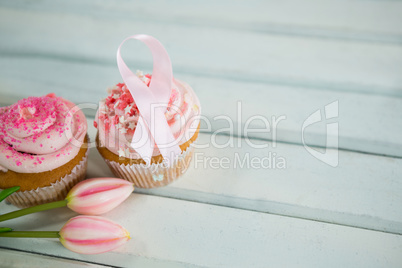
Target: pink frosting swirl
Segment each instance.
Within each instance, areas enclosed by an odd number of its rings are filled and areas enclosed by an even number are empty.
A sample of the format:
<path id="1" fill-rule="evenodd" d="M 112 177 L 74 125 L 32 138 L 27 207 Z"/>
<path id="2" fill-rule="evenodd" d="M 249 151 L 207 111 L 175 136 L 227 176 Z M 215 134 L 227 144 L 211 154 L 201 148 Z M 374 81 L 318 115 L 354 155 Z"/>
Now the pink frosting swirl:
<path id="1" fill-rule="evenodd" d="M 139 117 L 139 111 L 132 97 L 125 84 L 120 83 L 109 90 L 109 96 L 105 99 L 101 101 L 94 125 L 99 129 L 99 139 L 101 146 L 104 146 L 117 155 L 133 159 L 140 158 L 138 154 L 130 145 Z M 201 110 L 198 98 L 189 85 L 174 78 L 173 86 L 170 98 L 165 114 L 166 119 L 174 136 L 178 142 L 178 144 L 182 144 L 189 140 L 194 134 L 199 124 L 199 118 Z M 142 72 L 137 72 L 137 75 L 148 87 L 152 78 L 151 75 L 143 75 Z M 153 156 L 160 154 L 158 149 L 155 145 Z"/>
<path id="2" fill-rule="evenodd" d="M 86 135 L 87 127 L 86 119 L 82 112 L 73 103 L 52 94 L 42 97 L 31 97 L 21 100 L 10 106 L 0 108 L 0 170 L 5 171 L 9 169 L 21 173 L 37 173 L 52 170 L 70 161 L 77 155 Z"/>

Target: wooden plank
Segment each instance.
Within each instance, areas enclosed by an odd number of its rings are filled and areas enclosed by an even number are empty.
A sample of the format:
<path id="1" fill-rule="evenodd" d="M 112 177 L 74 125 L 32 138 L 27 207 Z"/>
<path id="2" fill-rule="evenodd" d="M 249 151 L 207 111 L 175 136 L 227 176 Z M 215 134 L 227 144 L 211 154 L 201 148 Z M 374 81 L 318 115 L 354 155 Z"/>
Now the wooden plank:
<path id="1" fill-rule="evenodd" d="M 349 152 L 339 152 L 339 166 L 334 168 L 319 161 L 309 154 L 303 147 L 289 144 L 280 144 L 275 148 L 255 149 L 242 140 L 234 139 L 235 148 L 218 149 L 212 146 L 211 140 L 216 139 L 217 144 L 225 144 L 229 137 L 222 136 L 212 137 L 208 134 L 201 134 L 197 143 L 203 146 L 210 143 L 209 148 L 197 149 L 191 166 L 182 178 L 167 187 L 152 189 L 136 189 L 137 192 L 155 195 L 257 211 L 302 218 L 400 234 L 402 234 L 402 202 L 402 159 L 396 159 Z M 114 177 L 97 151 L 93 148 L 89 162 L 88 177 Z M 251 139 L 252 143 L 260 145 L 265 142 Z M 91 126 L 90 133 L 93 137 L 95 129 Z M 257 164 L 252 165 L 252 158 Z M 284 162 L 285 166 L 279 163 Z"/>
<path id="2" fill-rule="evenodd" d="M 111 13 L 108 17 L 66 13 L 59 11 L 50 13 L 46 11 L 31 11 L 3 8 L 0 11 L 0 32 L 4 40 L 0 45 L 0 54 L 5 54 L 55 57 L 78 61 L 114 64 L 116 48 L 121 40 L 132 33 L 144 32 L 158 37 L 167 48 L 172 59 L 176 72 L 225 78 L 236 81 L 259 82 L 337 91 L 349 91 L 401 97 L 400 73 L 402 73 L 402 46 L 395 44 L 385 44 L 354 42 L 346 42 L 338 40 L 307 38 L 292 36 L 273 35 L 200 26 L 138 21 L 133 21 L 129 18 L 119 20 L 119 13 Z M 145 47 L 135 42 L 123 49 L 123 56 L 135 67 L 149 66 L 150 58 Z"/>
<path id="3" fill-rule="evenodd" d="M 144 2 L 121 2 L 98 1 L 94 3 L 90 1 L 71 1 L 67 4 L 62 1 L 53 1 L 47 0 L 39 3 L 14 1 L 2 1 L 1 6 L 34 11 L 59 12 L 87 15 L 90 10 L 90 17 L 115 18 L 114 14 L 119 14 L 119 19 L 150 22 L 204 26 L 274 34 L 291 35 L 311 37 L 378 42 L 401 43 L 402 39 L 401 19 L 402 3 L 398 1 L 320 1 L 308 0 L 300 1 L 294 0 L 278 1 L 267 1 L 253 0 L 245 2 L 224 0 L 216 1 L 210 0 L 197 3 L 183 1 L 168 2 L 160 0 L 155 0 Z"/>
<path id="4" fill-rule="evenodd" d="M 33 254 L 31 253 L 20 251 L 5 249 L 0 249 L 1 266 L 4 267 L 43 267 L 49 267 L 68 268 L 73 266 L 76 267 L 105 267 L 105 266 L 97 264 L 81 262 L 79 261 L 68 259 L 57 258 L 44 255 Z"/>
<path id="5" fill-rule="evenodd" d="M 188 75 L 176 71 L 176 77 L 185 81 L 192 85 L 199 97 L 203 108 L 203 114 L 209 119 L 211 127 L 208 131 L 206 123 L 203 127 L 204 131 L 212 132 L 230 127 L 227 120 L 216 116 L 225 116 L 233 122 L 233 135 L 241 136 L 246 134 L 250 137 L 273 141 L 302 144 L 302 126 L 306 119 L 317 110 L 321 109 L 324 118 L 324 106 L 338 100 L 338 118 L 322 121 L 305 128 L 305 144 L 323 147 L 327 145 L 327 128 L 325 124 L 339 122 L 339 147 L 345 149 L 392 156 L 402 157 L 402 142 L 400 138 L 402 131 L 402 122 L 400 118 L 402 111 L 402 99 L 383 96 L 364 95 L 353 93 L 323 91 L 266 84 L 254 82 L 241 82 L 202 76 Z M 43 58 L 8 57 L 4 56 L 0 59 L 0 89 L 2 93 L 0 100 L 4 105 L 9 105 L 19 99 L 33 94 L 38 96 L 52 92 L 65 97 L 77 103 L 89 102 L 96 103 L 105 96 L 105 88 L 122 80 L 116 67 Z M 268 120 L 270 131 L 244 133 L 246 121 L 256 115 L 262 115 Z M 267 128 L 262 120 L 251 120 L 248 127 L 262 129 Z M 86 108 L 85 113 L 93 116 L 94 112 Z M 238 111 L 239 100 L 241 104 L 241 112 Z M 271 141 L 269 146 L 275 146 Z M 285 119 L 278 121 L 280 117 Z"/>
<path id="6" fill-rule="evenodd" d="M 402 261 L 400 250 L 402 246 L 402 236 L 292 218 L 184 201 L 138 194 L 133 194 L 126 202 L 105 216 L 118 222 L 131 232 L 132 240 L 114 252 L 98 255 L 79 255 L 65 250 L 57 240 L 35 239 L 18 239 L 4 238 L 0 239 L 0 247 L 15 248 L 35 252 L 45 252 L 50 255 L 71 258 L 84 261 L 92 261 L 108 265 L 154 267 L 154 263 L 148 264 L 151 259 L 167 265 L 189 266 L 194 265 L 213 267 L 249 267 L 284 266 L 288 267 L 299 266 L 330 266 L 399 267 Z M 59 209 L 55 211 L 40 213 L 8 221 L 8 225 L 20 230 L 26 229 L 28 224 L 31 230 L 57 230 L 74 214 L 66 209 Z M 3 213 L 15 209 L 2 203 L 0 208 Z"/>
<path id="7" fill-rule="evenodd" d="M 206 157 L 229 158 L 232 164 L 236 155 L 243 157 L 248 153 L 252 157 L 265 157 L 270 151 L 287 160 L 287 170 L 240 168 L 231 170 L 213 168 L 209 165 L 205 168 L 191 169 L 185 177 L 170 187 L 146 192 L 153 194 L 243 208 L 248 209 L 312 219 L 397 233 L 401 233 L 402 212 L 400 208 L 402 187 L 400 176 L 401 172 L 401 159 L 397 159 L 346 152 L 339 152 L 339 166 L 333 169 L 311 156 L 303 147 L 280 143 L 274 149 L 272 143 L 265 149 L 253 149 L 241 139 L 241 148 L 238 148 L 238 139 L 234 139 L 235 148 L 218 149 L 212 147 L 198 151 Z M 112 68 L 82 64 L 69 64 L 57 62 L 35 61 L 24 60 L 15 62 L 11 61 L 1 67 L 0 78 L 2 91 L 6 96 L 18 91 L 27 96 L 34 92 L 39 95 L 53 91 L 79 103 L 100 98 L 105 95 L 101 90 L 110 79 L 108 73 L 118 76 L 117 71 Z M 211 117 L 215 114 L 225 114 L 225 110 L 220 110 L 224 106 L 202 94 L 203 90 L 213 89 L 217 85 L 225 87 L 224 81 L 193 78 L 189 76 L 199 90 L 205 113 Z M 102 161 L 97 153 L 91 153 L 90 166 L 92 166 L 89 176 L 107 176 L 111 174 L 107 167 L 100 169 L 99 165 Z M 346 99 L 351 107 L 369 114 L 373 120 L 376 114 L 362 108 L 365 104 L 381 99 L 364 96 L 356 103 Z M 397 118 L 387 121 L 378 119 L 378 124 L 385 122 L 396 122 L 388 127 L 388 135 L 396 134 Z M 310 102 L 296 102 L 292 104 L 301 111 L 313 106 Z M 211 143 L 211 135 L 204 134 L 199 137 L 202 144 Z M 251 116 L 253 99 L 249 99 L 244 107 Z M 221 145 L 228 141 L 226 136 L 216 136 L 216 142 Z M 268 104 L 278 108 L 284 107 L 289 102 L 279 103 L 274 101 Z M 346 120 L 354 118 L 345 115 L 340 122 L 340 127 L 344 126 Z M 23 76 L 12 75 L 20 65 Z M 384 103 L 388 106 L 396 99 L 387 99 Z M 228 102 L 227 106 L 236 106 L 235 99 Z M 370 120 L 362 127 L 370 130 Z M 377 135 L 377 142 L 383 141 L 384 136 Z M 91 136 L 93 140 L 95 130 L 91 127 Z M 252 139 L 252 143 L 267 143 Z M 44 78 L 42 72 L 48 74 L 49 78 Z M 261 112 L 254 104 L 254 111 Z M 309 97 L 298 96 L 307 101 Z M 278 139 L 285 132 L 279 132 Z M 379 111 L 390 112 L 385 108 Z M 230 117 L 237 118 L 233 112 Z M 236 83 L 230 83 L 232 89 Z M 223 95 L 216 100 L 224 99 Z M 293 117 L 298 114 L 294 110 Z M 353 120 L 349 127 L 353 128 Z M 251 90 L 254 85 L 248 85 Z M 363 122 L 364 118 L 355 124 Z M 398 111 L 396 107 L 392 112 Z M 367 131 L 367 135 L 373 132 Z"/>

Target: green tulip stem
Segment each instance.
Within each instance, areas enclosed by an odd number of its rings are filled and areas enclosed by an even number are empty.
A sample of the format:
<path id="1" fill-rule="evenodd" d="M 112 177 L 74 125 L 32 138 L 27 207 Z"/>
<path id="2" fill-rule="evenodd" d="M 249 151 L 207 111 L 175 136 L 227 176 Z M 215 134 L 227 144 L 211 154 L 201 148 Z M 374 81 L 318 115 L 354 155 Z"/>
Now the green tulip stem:
<path id="1" fill-rule="evenodd" d="M 12 187 L 5 189 L 0 192 L 0 202 L 1 202 L 10 195 L 15 192 L 19 190 L 20 188 L 20 186 L 15 186 L 13 187 Z"/>
<path id="2" fill-rule="evenodd" d="M 51 202 L 53 203 L 48 203 L 36 206 L 23 209 L 11 212 L 6 214 L 0 215 L 0 222 L 4 221 L 23 216 L 29 214 L 47 210 L 66 206 L 68 201 L 66 200 L 60 200 L 62 201 Z"/>
<path id="3" fill-rule="evenodd" d="M 24 238 L 60 238 L 59 233 L 58 231 L 9 231 L 11 232 L 6 232 L 0 233 L 0 237 L 5 237 Z"/>

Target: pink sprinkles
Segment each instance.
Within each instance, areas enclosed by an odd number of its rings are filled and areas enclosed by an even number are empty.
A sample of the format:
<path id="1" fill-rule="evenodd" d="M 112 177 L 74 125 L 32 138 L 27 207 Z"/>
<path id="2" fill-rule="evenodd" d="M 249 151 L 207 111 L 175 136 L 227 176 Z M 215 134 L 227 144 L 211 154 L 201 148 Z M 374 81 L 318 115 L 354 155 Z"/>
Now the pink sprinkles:
<path id="1" fill-rule="evenodd" d="M 62 100 L 56 97 L 54 93 L 41 97 L 31 97 L 17 101 L 17 103 L 7 107 L 0 108 L 0 141 L 1 149 L 0 153 L 5 155 L 7 159 L 12 158 L 16 166 L 21 166 L 24 161 L 28 159 L 35 159 L 34 165 L 42 164 L 45 158 L 26 153 L 19 150 L 20 145 L 22 141 L 35 143 L 39 137 L 46 135 L 46 139 L 51 139 L 51 132 L 57 131 L 61 137 L 65 130 L 70 130 L 65 122 L 64 118 L 72 115 L 68 113 L 68 108 Z M 42 142 L 39 147 L 44 148 Z M 66 155 L 65 151 L 60 153 Z"/>
<path id="2" fill-rule="evenodd" d="M 103 121 L 105 128 L 105 132 L 109 131 L 111 122 L 113 125 L 117 125 L 120 123 L 124 124 L 124 122 L 120 122 L 120 116 L 117 114 L 124 114 L 126 119 L 132 117 L 136 117 L 139 115 L 139 111 L 130 92 L 124 83 L 118 83 L 111 91 L 109 95 L 105 100 L 105 105 L 107 108 L 108 114 L 106 115 L 102 113 L 98 113 L 98 119 Z M 179 93 L 176 88 L 173 87 L 171 93 L 168 105 L 167 110 L 170 110 L 170 108 L 177 99 L 179 97 Z M 120 126 L 126 129 L 128 134 L 131 135 L 134 133 L 135 129 L 128 128 L 128 124 Z M 152 77 L 149 73 L 144 76 L 148 79 L 143 82 L 149 87 Z M 98 129 L 98 122 L 94 121 L 94 127 Z M 115 110 L 121 110 L 118 112 Z"/>

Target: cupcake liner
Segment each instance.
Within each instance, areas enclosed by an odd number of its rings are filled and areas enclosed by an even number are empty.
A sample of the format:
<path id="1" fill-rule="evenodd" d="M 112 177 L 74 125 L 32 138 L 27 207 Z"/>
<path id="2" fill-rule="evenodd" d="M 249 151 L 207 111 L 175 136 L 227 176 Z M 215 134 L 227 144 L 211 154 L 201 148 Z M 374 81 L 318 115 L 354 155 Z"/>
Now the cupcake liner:
<path id="1" fill-rule="evenodd" d="M 193 155 L 194 149 L 193 143 L 174 161 L 174 163 L 169 167 L 163 163 L 151 164 L 133 164 L 131 165 L 121 164 L 117 162 L 104 159 L 107 164 L 113 173 L 117 176 L 128 181 L 132 182 L 136 187 L 143 188 L 151 188 L 164 186 L 173 182 L 185 172 L 189 166 Z"/>
<path id="2" fill-rule="evenodd" d="M 70 189 L 76 184 L 81 181 L 85 179 L 87 166 L 87 161 L 89 152 L 88 148 L 85 155 L 82 159 L 72 170 L 71 173 L 58 180 L 50 186 L 42 187 L 32 190 L 23 191 L 15 192 L 5 200 L 18 207 L 23 208 L 34 206 L 46 203 L 51 202 L 62 200 L 66 197 Z"/>

